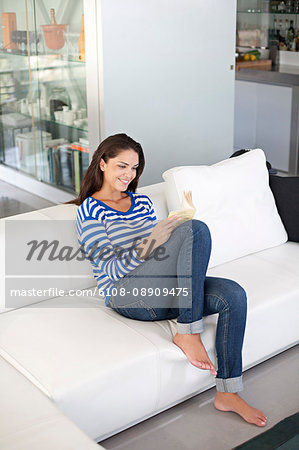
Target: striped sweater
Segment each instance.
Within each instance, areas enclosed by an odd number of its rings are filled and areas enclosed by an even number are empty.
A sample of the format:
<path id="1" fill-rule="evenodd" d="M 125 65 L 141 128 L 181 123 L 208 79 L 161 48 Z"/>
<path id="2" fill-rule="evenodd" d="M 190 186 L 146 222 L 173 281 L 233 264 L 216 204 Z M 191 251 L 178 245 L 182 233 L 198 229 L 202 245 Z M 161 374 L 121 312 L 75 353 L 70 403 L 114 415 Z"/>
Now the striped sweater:
<path id="1" fill-rule="evenodd" d="M 93 273 L 96 280 L 100 293 L 106 297 L 105 302 L 107 304 L 111 295 L 111 290 L 118 280 L 137 267 L 143 262 L 138 257 L 136 248 L 145 238 L 149 236 L 157 222 L 152 202 L 147 195 L 128 192 L 131 198 L 131 208 L 126 212 L 118 211 L 110 207 L 99 200 L 89 197 L 80 205 L 77 212 L 76 225 L 79 243 L 86 259 L 90 260 L 93 267 Z"/>

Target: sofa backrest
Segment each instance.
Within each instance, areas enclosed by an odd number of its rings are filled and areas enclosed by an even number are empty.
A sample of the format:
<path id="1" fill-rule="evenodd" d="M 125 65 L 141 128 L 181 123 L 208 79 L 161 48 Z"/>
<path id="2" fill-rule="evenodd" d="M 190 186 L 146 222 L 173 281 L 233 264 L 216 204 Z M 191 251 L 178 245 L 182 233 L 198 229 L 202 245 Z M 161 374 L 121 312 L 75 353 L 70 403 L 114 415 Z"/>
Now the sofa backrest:
<path id="1" fill-rule="evenodd" d="M 136 192 L 141 193 L 148 195 L 151 200 L 152 200 L 156 214 L 158 220 L 162 220 L 168 216 L 168 209 L 166 199 L 166 183 L 164 182 L 151 185 L 140 188 Z"/>
<path id="2" fill-rule="evenodd" d="M 82 259 L 77 238 L 75 223 L 77 206 L 63 204 L 6 218 L 0 220 L 0 246 L 1 250 L 0 263 L 0 312 L 4 312 L 24 306 L 34 305 L 50 298 L 69 294 L 79 296 L 82 290 L 97 286 L 92 271 L 91 264 L 86 260 L 79 260 L 75 255 Z M 164 191 L 165 182 L 139 188 L 137 192 L 146 194 L 152 199 L 158 220 L 166 218 L 168 213 Z"/>

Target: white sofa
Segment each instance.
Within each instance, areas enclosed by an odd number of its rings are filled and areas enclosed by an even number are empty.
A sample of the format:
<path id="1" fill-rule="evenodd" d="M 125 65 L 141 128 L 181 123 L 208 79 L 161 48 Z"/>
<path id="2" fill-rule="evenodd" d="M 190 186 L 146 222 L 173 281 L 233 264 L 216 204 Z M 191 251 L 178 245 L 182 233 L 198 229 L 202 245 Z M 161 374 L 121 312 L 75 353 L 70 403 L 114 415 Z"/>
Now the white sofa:
<path id="1" fill-rule="evenodd" d="M 0 446 L 1 450 L 85 450 L 98 450 L 103 447 L 99 446 L 87 436 L 68 418 L 62 413 L 52 401 L 40 391 L 37 387 L 6 361 L 0 357 L 0 377 L 1 381 L 0 388 Z"/>
<path id="2" fill-rule="evenodd" d="M 0 220 L 0 245 L 3 250 L 6 244 L 6 274 L 3 252 L 1 258 L 2 313 L 0 317 L 0 356 L 30 383 L 47 397 L 91 439 L 98 442 L 156 414 L 213 386 L 214 378 L 209 372 L 200 370 L 191 365 L 181 350 L 171 342 L 175 331 L 175 320 L 151 322 L 143 322 L 125 318 L 105 306 L 103 299 L 97 295 L 82 296 L 95 286 L 89 261 L 52 262 L 44 261 L 32 263 L 29 271 L 26 267 L 25 256 L 28 252 L 28 242 L 34 238 L 57 239 L 61 244 L 78 248 L 75 226 L 76 205 L 60 205 L 53 207 Z M 282 245 L 237 259 L 210 269 L 207 275 L 231 278 L 238 282 L 245 288 L 248 298 L 248 315 L 243 354 L 243 365 L 245 370 L 298 343 L 299 333 L 298 323 L 299 277 L 299 243 L 287 242 Z M 151 197 L 159 219 L 168 215 L 164 182 L 138 189 Z M 70 295 L 60 296 L 58 292 L 46 293 L 37 298 L 19 296 L 13 304 L 8 291 L 15 286 L 27 288 L 33 285 L 43 290 L 54 285 L 66 292 L 70 290 Z M 204 319 L 206 329 L 202 337 L 211 359 L 215 362 L 215 334 L 217 315 Z M 11 256 L 11 240 L 15 240 L 17 254 Z M 0 402 L 0 410 L 7 407 Z M 10 382 L 8 389 L 15 389 Z M 6 280 L 6 295 L 3 289 Z M 14 429 L 18 433 L 18 423 Z"/>

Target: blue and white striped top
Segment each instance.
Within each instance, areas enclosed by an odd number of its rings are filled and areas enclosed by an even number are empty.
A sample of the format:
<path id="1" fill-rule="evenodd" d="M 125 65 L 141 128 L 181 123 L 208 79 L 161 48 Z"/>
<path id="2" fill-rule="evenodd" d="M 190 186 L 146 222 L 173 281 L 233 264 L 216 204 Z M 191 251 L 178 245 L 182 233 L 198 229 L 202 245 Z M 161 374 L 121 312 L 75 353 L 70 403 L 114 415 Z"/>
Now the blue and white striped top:
<path id="1" fill-rule="evenodd" d="M 79 207 L 77 213 L 76 224 L 79 243 L 86 259 L 90 260 L 93 267 L 93 273 L 97 283 L 100 293 L 106 297 L 106 306 L 111 295 L 111 290 L 118 280 L 137 267 L 143 262 L 138 257 L 138 253 L 136 248 L 144 239 L 150 235 L 157 221 L 152 202 L 147 195 L 127 192 L 131 198 L 131 207 L 127 212 L 123 212 L 115 210 L 99 200 L 89 196 Z"/>

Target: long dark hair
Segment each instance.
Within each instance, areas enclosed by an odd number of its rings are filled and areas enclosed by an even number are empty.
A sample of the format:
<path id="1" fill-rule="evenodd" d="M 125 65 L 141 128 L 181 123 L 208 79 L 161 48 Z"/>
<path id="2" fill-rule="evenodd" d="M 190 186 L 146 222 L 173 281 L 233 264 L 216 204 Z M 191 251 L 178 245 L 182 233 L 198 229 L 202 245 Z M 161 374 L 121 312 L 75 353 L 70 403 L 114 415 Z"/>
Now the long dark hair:
<path id="1" fill-rule="evenodd" d="M 100 159 L 102 158 L 106 163 L 109 159 L 114 158 L 123 151 L 131 149 L 137 153 L 139 157 L 139 165 L 136 171 L 136 176 L 130 183 L 127 188 L 127 191 L 135 192 L 138 185 L 139 179 L 144 169 L 145 163 L 144 154 L 141 145 L 125 134 L 121 133 L 108 137 L 102 141 L 93 155 L 92 160 L 86 172 L 82 182 L 79 195 L 76 199 L 66 202 L 68 204 L 72 204 L 81 205 L 85 199 L 101 189 L 103 182 L 103 173 L 100 167 Z"/>

